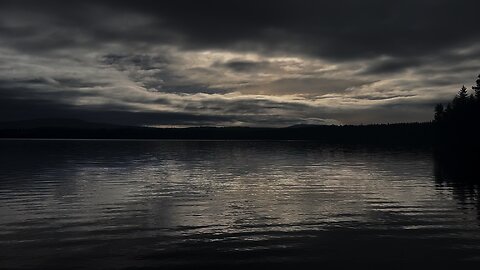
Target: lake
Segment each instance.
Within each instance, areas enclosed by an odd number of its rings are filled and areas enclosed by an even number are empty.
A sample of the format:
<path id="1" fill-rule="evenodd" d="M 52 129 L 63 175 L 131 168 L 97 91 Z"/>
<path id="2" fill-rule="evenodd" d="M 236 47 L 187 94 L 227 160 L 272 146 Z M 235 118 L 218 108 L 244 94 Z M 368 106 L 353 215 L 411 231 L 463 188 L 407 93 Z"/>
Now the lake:
<path id="1" fill-rule="evenodd" d="M 480 261 L 479 187 L 472 179 L 447 174 L 429 149 L 414 149 L 349 146 L 330 146 L 303 141 L 143 141 L 48 140 L 2 140 L 0 147 L 0 268 L 90 269 L 221 267 L 288 266 L 330 266 L 389 265 L 389 269 L 432 264 L 440 266 L 476 263 Z"/>

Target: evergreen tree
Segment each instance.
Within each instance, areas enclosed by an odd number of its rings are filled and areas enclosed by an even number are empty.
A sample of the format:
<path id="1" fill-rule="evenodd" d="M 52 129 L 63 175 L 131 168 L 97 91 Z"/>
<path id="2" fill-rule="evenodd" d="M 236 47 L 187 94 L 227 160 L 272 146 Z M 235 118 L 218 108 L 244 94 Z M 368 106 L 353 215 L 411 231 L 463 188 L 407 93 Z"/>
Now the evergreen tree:
<path id="1" fill-rule="evenodd" d="M 448 121 L 451 120 L 453 112 L 453 109 L 451 103 L 448 103 L 445 109 L 444 114 L 444 119 Z"/>
<path id="2" fill-rule="evenodd" d="M 444 112 L 444 108 L 443 104 L 437 104 L 435 107 L 435 113 L 434 120 L 437 122 L 439 122 L 443 120 Z"/>
<path id="3" fill-rule="evenodd" d="M 469 95 L 469 97 L 468 102 L 469 106 L 474 106 L 476 99 L 474 94 L 473 93 Z"/>
<path id="4" fill-rule="evenodd" d="M 467 104 L 468 96 L 467 88 L 464 86 L 462 86 L 462 87 L 457 94 L 453 101 L 453 105 L 455 109 L 456 108 L 464 109 L 465 105 Z"/>
<path id="5" fill-rule="evenodd" d="M 461 141 L 466 136 L 473 134 L 478 134 L 480 131 L 480 74 L 475 84 L 477 85 L 471 88 L 476 92 L 469 94 L 465 86 L 461 88 L 450 104 L 449 102 L 445 108 L 440 104 L 435 105 L 435 111 L 434 122 L 439 124 L 441 136 L 445 143 L 453 143 Z"/>
<path id="6" fill-rule="evenodd" d="M 476 81 L 476 85 L 474 86 L 472 86 L 472 88 L 475 92 L 475 96 L 478 102 L 480 99 L 480 75 L 478 75 L 478 79 Z"/>

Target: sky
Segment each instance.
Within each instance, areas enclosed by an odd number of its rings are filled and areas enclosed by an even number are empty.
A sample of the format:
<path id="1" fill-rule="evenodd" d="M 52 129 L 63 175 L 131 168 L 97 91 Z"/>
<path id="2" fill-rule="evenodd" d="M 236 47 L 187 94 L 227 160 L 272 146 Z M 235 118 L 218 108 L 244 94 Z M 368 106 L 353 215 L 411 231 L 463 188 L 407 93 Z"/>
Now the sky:
<path id="1" fill-rule="evenodd" d="M 299 124 L 357 124 L 431 121 L 434 105 L 451 99 L 464 83 L 469 89 L 480 72 L 480 1 L 476 0 L 337 0 L 333 1 L 279 0 L 218 0 L 52 1 L 0 0 L 0 121 L 8 121 L 43 118 L 65 118 L 117 124 L 168 127 L 201 126 L 252 126 L 281 127 Z"/>

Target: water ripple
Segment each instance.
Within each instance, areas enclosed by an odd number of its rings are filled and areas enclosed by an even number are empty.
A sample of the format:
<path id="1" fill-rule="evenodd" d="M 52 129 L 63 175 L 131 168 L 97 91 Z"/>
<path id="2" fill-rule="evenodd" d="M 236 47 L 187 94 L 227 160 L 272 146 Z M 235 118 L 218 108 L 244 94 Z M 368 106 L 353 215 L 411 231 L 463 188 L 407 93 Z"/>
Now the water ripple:
<path id="1" fill-rule="evenodd" d="M 113 268 L 209 265 L 257 265 L 279 263 L 304 263 L 351 262 L 414 261 L 433 260 L 444 262 L 478 261 L 480 248 L 478 189 L 463 189 L 461 183 L 443 183 L 435 172 L 435 162 L 430 151 L 395 149 L 375 149 L 331 147 L 304 142 L 85 141 L 2 141 L 0 183 L 0 268 L 63 268 L 66 262 L 79 268 Z"/>

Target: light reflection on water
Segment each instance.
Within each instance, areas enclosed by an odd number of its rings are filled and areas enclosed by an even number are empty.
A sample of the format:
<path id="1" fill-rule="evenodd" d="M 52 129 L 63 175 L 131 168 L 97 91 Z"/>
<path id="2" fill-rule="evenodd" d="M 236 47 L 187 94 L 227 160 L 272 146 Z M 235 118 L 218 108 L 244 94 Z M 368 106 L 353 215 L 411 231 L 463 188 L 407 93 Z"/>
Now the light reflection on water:
<path id="1" fill-rule="evenodd" d="M 453 262 L 479 259 L 480 241 L 477 196 L 463 196 L 458 184 L 439 180 L 432 155 L 429 151 L 415 150 L 324 146 L 309 142 L 143 141 L 1 141 L 0 202 L 0 267 L 53 268 L 67 265 L 82 268 L 106 268 L 209 265 L 244 264 L 344 262 L 353 263 L 392 261 L 407 262 L 434 260 L 438 262 Z"/>

